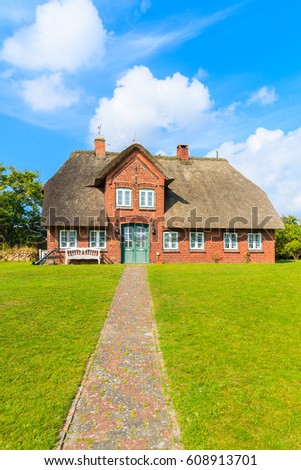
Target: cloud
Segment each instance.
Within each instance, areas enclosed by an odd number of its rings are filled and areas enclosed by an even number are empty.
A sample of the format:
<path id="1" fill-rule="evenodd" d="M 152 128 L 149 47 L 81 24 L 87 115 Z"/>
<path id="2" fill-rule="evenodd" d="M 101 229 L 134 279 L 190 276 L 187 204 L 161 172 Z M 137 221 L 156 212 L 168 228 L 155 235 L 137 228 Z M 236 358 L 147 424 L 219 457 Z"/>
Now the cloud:
<path id="1" fill-rule="evenodd" d="M 35 22 L 30 26 L 22 28 L 11 37 L 5 40 L 0 58 L 17 67 L 33 70 L 42 70 L 75 72 L 82 67 L 89 67 L 99 61 L 104 53 L 106 32 L 99 17 L 98 13 L 91 0 L 51 0 L 44 4 L 37 6 Z"/>
<path id="2" fill-rule="evenodd" d="M 107 140 L 118 149 L 129 144 L 137 130 L 137 140 L 143 142 L 144 145 L 152 147 L 157 144 L 157 140 L 161 138 L 161 145 L 164 145 L 164 139 L 172 137 L 173 142 L 178 134 L 182 136 L 193 131 L 201 126 L 203 121 L 207 121 L 207 115 L 212 105 L 208 89 L 199 81 L 195 78 L 191 80 L 177 72 L 171 77 L 160 79 L 155 78 L 147 67 L 141 66 L 136 66 L 124 74 L 118 81 L 112 98 L 101 98 L 94 116 L 90 122 L 90 133 L 94 137 L 98 126 L 101 122 L 103 132 Z"/>
<path id="3" fill-rule="evenodd" d="M 219 156 L 227 159 L 240 171 L 251 180 L 257 184 L 266 191 L 271 200 L 280 214 L 292 213 L 301 216 L 301 185 L 300 181 L 301 169 L 301 160 L 300 156 L 301 140 L 301 127 L 286 134 L 280 129 L 274 130 L 270 130 L 263 128 L 259 128 L 243 142 L 236 143 L 232 142 L 226 142 L 219 147 Z M 212 152 L 206 156 L 213 156 Z"/>
<path id="4" fill-rule="evenodd" d="M 259 90 L 252 94 L 247 102 L 248 105 L 253 104 L 259 104 L 260 106 L 264 106 L 272 104 L 276 102 L 278 98 L 276 94 L 275 90 L 273 87 L 269 88 L 265 86 L 264 86 L 259 89 Z"/>
<path id="5" fill-rule="evenodd" d="M 32 80 L 23 80 L 19 86 L 20 88 L 20 93 L 27 104 L 29 104 L 34 111 L 52 111 L 59 108 L 67 108 L 79 101 L 80 94 L 78 90 L 71 90 L 65 87 L 62 82 L 62 78 L 58 72 L 49 76 L 44 75 Z"/>
<path id="6" fill-rule="evenodd" d="M 152 2 L 151 0 L 142 0 L 141 2 L 140 9 L 142 13 L 146 13 L 147 10 L 151 8 Z"/>
<path id="7" fill-rule="evenodd" d="M 12 69 L 7 69 L 2 72 L 0 72 L 0 79 L 2 79 L 6 80 L 11 78 L 14 74 L 14 70 Z"/>
<path id="8" fill-rule="evenodd" d="M 200 80 L 201 80 L 207 77 L 208 75 L 208 71 L 201 67 L 200 66 L 195 76 L 195 78 L 199 79 Z"/>
<path id="9" fill-rule="evenodd" d="M 110 38 L 110 43 L 105 64 L 110 67 L 114 64 L 121 66 L 128 66 L 157 53 L 161 50 L 171 47 L 176 47 L 177 45 L 192 39 L 198 36 L 209 27 L 224 20 L 240 7 L 240 5 L 236 5 L 226 9 L 220 10 L 208 16 L 198 17 L 183 17 L 176 15 L 163 20 L 165 22 L 158 22 L 150 27 L 144 24 L 142 29 L 135 29 L 121 36 L 115 36 Z"/>

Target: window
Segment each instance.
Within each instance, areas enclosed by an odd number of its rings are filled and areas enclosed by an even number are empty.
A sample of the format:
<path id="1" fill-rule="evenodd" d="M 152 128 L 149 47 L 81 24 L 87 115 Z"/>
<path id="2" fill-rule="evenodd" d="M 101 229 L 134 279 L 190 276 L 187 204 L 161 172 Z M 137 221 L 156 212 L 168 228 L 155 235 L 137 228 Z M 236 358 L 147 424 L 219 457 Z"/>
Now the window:
<path id="1" fill-rule="evenodd" d="M 123 188 L 119 188 L 117 189 L 116 190 L 116 206 L 119 207 L 131 207 L 132 205 L 132 191 L 131 189 Z"/>
<path id="2" fill-rule="evenodd" d="M 94 248 L 98 248 L 105 249 L 106 247 L 106 232 L 103 230 L 91 230 L 89 234 L 89 246 Z"/>
<path id="3" fill-rule="evenodd" d="M 154 208 L 155 206 L 155 191 L 150 189 L 143 189 L 139 190 L 139 207 L 142 208 Z"/>
<path id="4" fill-rule="evenodd" d="M 202 232 L 190 232 L 190 249 L 193 250 L 199 250 L 204 249 L 204 233 Z"/>
<path id="5" fill-rule="evenodd" d="M 137 226 L 136 229 L 136 248 L 139 249 L 145 249 L 147 240 L 146 228 L 141 226 Z"/>
<path id="6" fill-rule="evenodd" d="M 251 250 L 261 250 L 262 248 L 262 234 L 260 233 L 249 233 L 248 236 L 248 249 Z"/>
<path id="7" fill-rule="evenodd" d="M 72 248 L 77 247 L 77 234 L 76 230 L 60 230 L 60 248 L 64 248 L 62 249 L 68 248 Z"/>
<path id="8" fill-rule="evenodd" d="M 163 249 L 166 250 L 177 250 L 178 248 L 178 232 L 164 232 L 163 235 Z"/>
<path id="9" fill-rule="evenodd" d="M 235 233 L 224 233 L 224 249 L 227 250 L 237 250 L 238 248 L 237 234 Z"/>
<path id="10" fill-rule="evenodd" d="M 126 249 L 132 249 L 133 247 L 133 226 L 125 226 L 124 229 L 124 245 Z"/>

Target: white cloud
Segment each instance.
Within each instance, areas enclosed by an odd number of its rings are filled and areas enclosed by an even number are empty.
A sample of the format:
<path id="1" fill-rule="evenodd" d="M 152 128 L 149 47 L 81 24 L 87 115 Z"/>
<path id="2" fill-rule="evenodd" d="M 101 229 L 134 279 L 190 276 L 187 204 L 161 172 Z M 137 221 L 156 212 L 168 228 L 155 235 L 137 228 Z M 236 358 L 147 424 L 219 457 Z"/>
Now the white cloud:
<path id="1" fill-rule="evenodd" d="M 152 1 L 150 0 L 142 0 L 141 3 L 140 8 L 142 13 L 146 13 L 146 12 L 150 7 L 151 9 Z"/>
<path id="2" fill-rule="evenodd" d="M 52 111 L 59 108 L 67 108 L 79 101 L 80 93 L 76 90 L 71 90 L 65 87 L 63 83 L 60 74 L 56 73 L 49 76 L 44 75 L 32 80 L 23 80 L 21 83 L 20 92 L 25 102 L 30 105 L 34 111 Z"/>
<path id="3" fill-rule="evenodd" d="M 106 60 L 106 66 L 110 67 L 117 64 L 125 67 L 136 63 L 141 60 L 145 61 L 146 57 L 154 54 L 163 49 L 169 48 L 173 48 L 182 43 L 198 36 L 209 27 L 224 20 L 240 7 L 237 5 L 221 10 L 220 10 L 208 16 L 199 17 L 195 15 L 185 19 L 180 15 L 163 19 L 165 20 L 149 26 L 143 25 L 143 29 L 135 29 L 121 36 L 112 36 L 111 39 Z M 137 9 L 136 16 L 140 17 L 140 13 Z"/>
<path id="4" fill-rule="evenodd" d="M 252 94 L 247 102 L 247 104 L 259 104 L 260 106 L 264 106 L 272 104 L 276 102 L 278 98 L 277 97 L 275 90 L 273 87 L 269 88 L 265 86 L 264 86 Z"/>
<path id="5" fill-rule="evenodd" d="M 280 214 L 285 214 L 292 213 L 301 216 L 301 159 L 300 155 L 301 141 L 301 127 L 295 130 L 286 134 L 281 130 L 270 130 L 263 128 L 259 128 L 243 142 L 238 143 L 230 142 L 226 142 L 219 147 L 219 156 L 227 159 L 240 171 L 247 177 L 265 190 L 273 203 Z M 212 152 L 207 155 L 212 157 Z"/>
<path id="6" fill-rule="evenodd" d="M 128 145 L 136 132 L 138 141 L 142 142 L 146 146 L 155 147 L 159 138 L 164 146 L 164 138 L 172 135 L 173 144 L 178 135 L 184 136 L 199 128 L 206 119 L 211 106 L 209 91 L 201 82 L 196 79 L 190 80 L 186 77 L 178 73 L 164 79 L 156 79 L 147 67 L 141 66 L 136 66 L 125 73 L 118 82 L 112 98 L 102 98 L 90 123 L 90 131 L 92 136 L 96 134 L 97 127 L 101 122 L 103 132 L 107 140 L 117 148 Z"/>
<path id="7" fill-rule="evenodd" d="M 37 6 L 35 22 L 31 26 L 22 28 L 11 37 L 5 40 L 0 56 L 4 60 L 17 67 L 33 70 L 40 70 L 47 69 L 51 71 L 65 70 L 69 72 L 74 72 L 80 68 L 90 66 L 98 62 L 103 55 L 106 36 L 106 32 L 99 17 L 96 9 L 91 0 L 51 0 L 44 4 Z"/>
<path id="8" fill-rule="evenodd" d="M 199 79 L 200 80 L 201 80 L 207 77 L 208 75 L 208 71 L 201 67 L 200 66 L 195 76 L 195 78 Z"/>

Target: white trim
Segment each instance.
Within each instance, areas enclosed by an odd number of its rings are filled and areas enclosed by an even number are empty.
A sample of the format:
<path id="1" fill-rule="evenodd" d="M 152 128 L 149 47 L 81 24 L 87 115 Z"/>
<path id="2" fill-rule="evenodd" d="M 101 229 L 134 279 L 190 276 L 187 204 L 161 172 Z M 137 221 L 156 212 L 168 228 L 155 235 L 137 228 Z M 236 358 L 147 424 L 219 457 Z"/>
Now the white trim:
<path id="1" fill-rule="evenodd" d="M 59 235 L 59 243 L 60 249 L 76 248 L 77 246 L 77 231 L 75 230 L 60 230 Z M 71 240 L 70 242 L 70 235 L 73 234 L 74 234 L 74 240 Z M 64 234 L 66 234 L 65 240 L 62 239 Z"/>
<path id="2" fill-rule="evenodd" d="M 94 248 L 106 249 L 106 231 L 104 230 L 90 230 L 89 233 L 89 247 Z M 92 236 L 92 234 L 96 234 L 96 240 L 94 241 L 91 240 Z M 102 237 L 101 235 L 102 233 Z"/>
<path id="3" fill-rule="evenodd" d="M 229 232 L 225 232 L 224 235 L 224 250 L 237 250 L 238 248 L 238 238 L 237 233 Z"/>
<path id="4" fill-rule="evenodd" d="M 132 206 L 132 189 L 130 188 L 116 188 L 116 207 L 122 207 L 131 208 Z M 121 204 L 118 203 L 119 199 L 120 199 Z M 128 197 L 127 195 L 128 192 Z"/>
<path id="5" fill-rule="evenodd" d="M 258 233 L 248 233 L 248 250 L 262 250 L 262 235 L 259 231 Z"/>
<path id="6" fill-rule="evenodd" d="M 142 188 L 140 189 L 139 190 L 139 208 L 143 208 L 141 209 L 147 208 L 151 208 L 151 209 L 155 208 L 155 190 L 151 189 Z M 144 204 L 142 204 L 142 193 L 145 193 L 145 198 L 144 196 L 145 202 Z M 152 196 L 152 203 L 150 206 L 149 201 L 149 197 L 150 193 Z"/>
<path id="7" fill-rule="evenodd" d="M 204 248 L 204 232 L 191 231 L 189 234 L 189 242 L 190 250 L 203 250 Z M 192 237 L 193 234 L 195 236 L 195 240 L 193 242 Z"/>
<path id="8" fill-rule="evenodd" d="M 179 233 L 175 231 L 166 231 L 164 232 L 163 233 L 163 250 L 178 250 L 178 243 Z M 175 240 L 172 239 L 175 238 Z"/>

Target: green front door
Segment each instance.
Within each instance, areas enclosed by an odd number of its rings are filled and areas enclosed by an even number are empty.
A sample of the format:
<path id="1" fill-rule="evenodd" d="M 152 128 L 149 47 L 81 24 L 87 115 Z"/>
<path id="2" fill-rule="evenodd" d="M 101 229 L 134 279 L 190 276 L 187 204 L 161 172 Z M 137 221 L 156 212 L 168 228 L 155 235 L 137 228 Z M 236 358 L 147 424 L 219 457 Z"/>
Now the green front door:
<path id="1" fill-rule="evenodd" d="M 122 226 L 122 240 L 121 244 L 122 250 L 122 263 L 149 263 L 149 226 L 142 224 L 130 224 Z"/>

